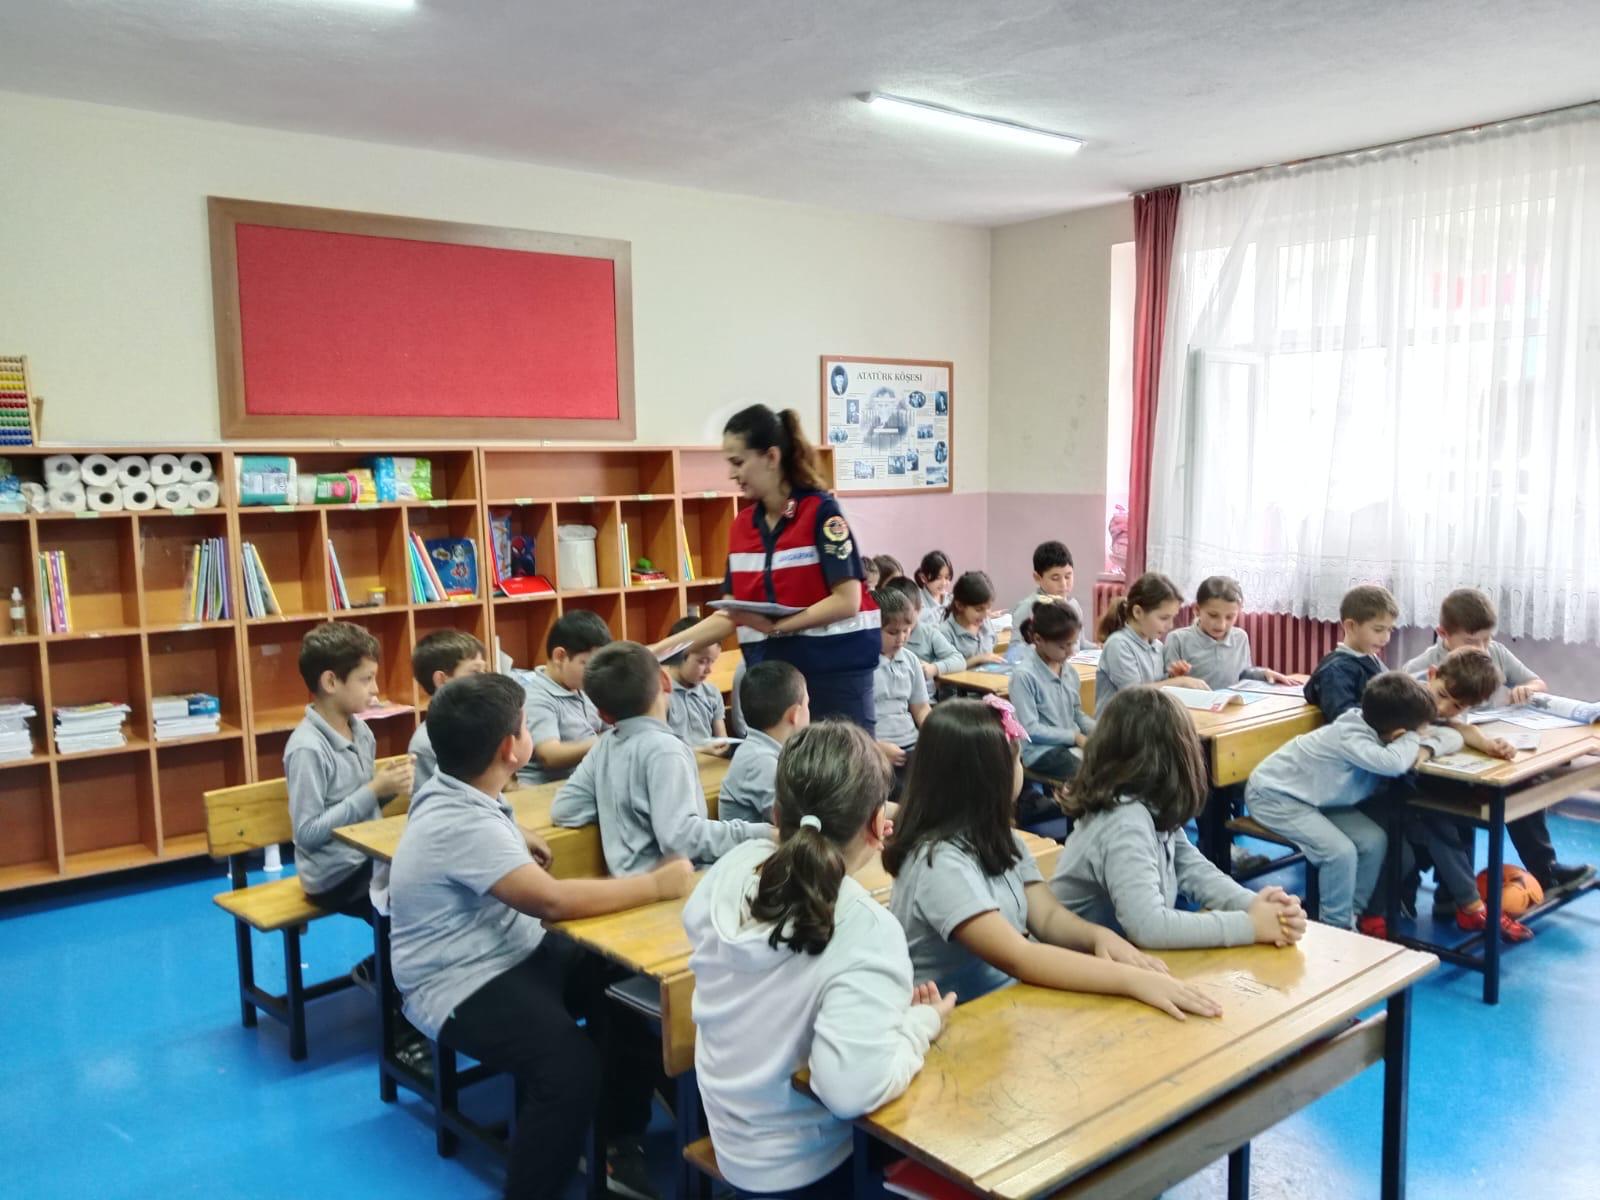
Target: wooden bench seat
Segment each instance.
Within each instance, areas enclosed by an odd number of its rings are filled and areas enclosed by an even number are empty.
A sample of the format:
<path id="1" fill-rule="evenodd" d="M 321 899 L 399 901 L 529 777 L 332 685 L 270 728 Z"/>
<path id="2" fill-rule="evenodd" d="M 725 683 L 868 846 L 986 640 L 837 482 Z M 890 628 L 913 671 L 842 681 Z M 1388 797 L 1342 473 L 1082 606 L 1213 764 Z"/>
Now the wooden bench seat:
<path id="1" fill-rule="evenodd" d="M 687 1163 L 702 1175 L 720 1182 L 726 1182 L 720 1171 L 711 1139 L 708 1135 L 684 1147 L 683 1156 Z"/>
<path id="2" fill-rule="evenodd" d="M 297 877 L 287 877 L 216 895 L 213 899 L 218 906 L 260 933 L 275 933 L 291 927 L 304 926 L 312 921 L 330 914 L 308 901 Z"/>
<path id="3" fill-rule="evenodd" d="M 1294 842 L 1262 825 L 1250 816 L 1240 816 L 1229 820 L 1226 825 L 1230 833 L 1249 837 L 1288 848 L 1293 852 L 1272 860 L 1253 871 L 1236 876 L 1242 883 L 1266 873 L 1297 863 L 1304 863 L 1306 882 L 1303 906 L 1309 919 L 1316 920 L 1320 909 L 1320 887 L 1317 867 L 1307 859 Z"/>

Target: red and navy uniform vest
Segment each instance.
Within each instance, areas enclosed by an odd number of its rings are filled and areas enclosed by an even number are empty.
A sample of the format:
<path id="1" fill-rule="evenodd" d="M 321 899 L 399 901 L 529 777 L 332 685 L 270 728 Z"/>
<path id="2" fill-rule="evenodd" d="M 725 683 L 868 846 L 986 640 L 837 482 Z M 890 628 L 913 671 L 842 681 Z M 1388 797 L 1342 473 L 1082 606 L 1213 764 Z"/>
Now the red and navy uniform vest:
<path id="1" fill-rule="evenodd" d="M 826 598 L 841 580 L 864 578 L 859 552 L 837 501 L 827 492 L 797 490 L 776 526 L 768 528 L 759 502 L 739 511 L 730 534 L 729 569 L 724 588 L 734 599 L 770 602 L 804 609 Z M 855 615 L 829 625 L 786 636 L 770 637 L 742 626 L 737 631 L 746 662 L 753 663 L 772 659 L 789 662 L 803 673 L 874 670 L 881 652 L 880 615 L 870 594 L 863 585 L 861 606 Z"/>

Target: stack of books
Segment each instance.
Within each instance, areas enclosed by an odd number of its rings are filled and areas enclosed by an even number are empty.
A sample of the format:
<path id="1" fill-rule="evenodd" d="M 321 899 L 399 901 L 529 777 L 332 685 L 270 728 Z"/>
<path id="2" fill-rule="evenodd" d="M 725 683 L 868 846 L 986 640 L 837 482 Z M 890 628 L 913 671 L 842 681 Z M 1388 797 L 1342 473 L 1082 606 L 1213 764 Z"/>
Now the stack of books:
<path id="1" fill-rule="evenodd" d="M 229 620 L 233 614 L 226 558 L 226 538 L 216 537 L 207 539 L 193 546 L 184 589 L 184 620 L 190 622 Z"/>
<path id="2" fill-rule="evenodd" d="M 153 697 L 152 704 L 155 739 L 158 743 L 178 739 L 219 733 L 220 721 L 220 705 L 218 697 L 203 692 L 183 695 L 166 695 Z"/>
<path id="3" fill-rule="evenodd" d="M 25 701 L 14 699 L 0 699 L 0 761 L 13 761 L 32 758 L 34 751 L 31 733 L 28 721 L 37 715 L 33 706 Z"/>
<path id="4" fill-rule="evenodd" d="M 326 554 L 334 609 L 342 611 L 352 608 L 351 600 L 332 538 L 327 538 L 326 543 Z"/>
<path id="5" fill-rule="evenodd" d="M 59 706 L 55 708 L 55 740 L 58 753 L 66 754 L 121 747 L 127 743 L 123 725 L 130 710 L 129 705 L 109 702 L 80 706 Z"/>

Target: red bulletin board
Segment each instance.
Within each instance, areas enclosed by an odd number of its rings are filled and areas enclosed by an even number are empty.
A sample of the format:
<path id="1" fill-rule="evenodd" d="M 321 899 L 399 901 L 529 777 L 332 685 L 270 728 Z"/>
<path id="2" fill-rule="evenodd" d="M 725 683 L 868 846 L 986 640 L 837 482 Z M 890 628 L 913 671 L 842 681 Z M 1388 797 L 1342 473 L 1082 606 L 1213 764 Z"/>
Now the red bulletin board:
<path id="1" fill-rule="evenodd" d="M 630 438 L 634 435 L 630 256 L 627 242 L 213 198 L 210 213 L 222 428 L 225 437 L 413 438 L 433 432 L 456 439 Z"/>

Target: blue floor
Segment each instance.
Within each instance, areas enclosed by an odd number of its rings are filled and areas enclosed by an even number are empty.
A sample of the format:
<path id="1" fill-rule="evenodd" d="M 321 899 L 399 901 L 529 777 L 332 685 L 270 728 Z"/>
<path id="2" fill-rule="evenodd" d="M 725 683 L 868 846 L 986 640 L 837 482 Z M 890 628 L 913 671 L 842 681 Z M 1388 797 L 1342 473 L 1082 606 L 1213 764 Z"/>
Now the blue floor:
<path id="1" fill-rule="evenodd" d="M 68 894 L 46 892 L 0 904 L 0 1026 L 6 1031 L 0 1126 L 8 1146 L 0 1193 L 30 1200 L 177 1197 L 480 1198 L 498 1196 L 496 1164 L 472 1147 L 453 1160 L 436 1158 L 428 1116 L 416 1100 L 381 1105 L 372 1060 L 373 1021 L 369 997 L 353 990 L 312 1005 L 309 1061 L 291 1064 L 282 1027 L 265 1019 L 256 1031 L 239 1026 L 231 929 L 209 897 L 227 885 L 209 866 Z M 1419 985 L 1415 1012 L 1410 1135 L 1410 1196 L 1423 1200 L 1600 1195 L 1600 1018 L 1600 897 L 1590 896 L 1539 923 L 1537 940 L 1508 954 L 1500 1006 L 1481 1005 L 1479 975 L 1445 967 Z M 1381 1078 L 1374 1069 L 1256 1142 L 1253 1196 L 1351 1200 L 1376 1195 Z M 366 927 L 344 920 L 318 923 L 303 944 L 308 980 L 341 972 L 371 950 Z M 1564 860 L 1600 862 L 1600 824 L 1555 816 L 1551 828 Z M 1177 1200 L 1223 1195 L 1219 1166 L 1169 1192 Z M 257 940 L 259 978 L 281 981 L 280 939 Z M 665 1188 L 671 1140 L 663 1125 L 648 1144 Z"/>

